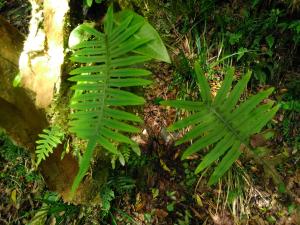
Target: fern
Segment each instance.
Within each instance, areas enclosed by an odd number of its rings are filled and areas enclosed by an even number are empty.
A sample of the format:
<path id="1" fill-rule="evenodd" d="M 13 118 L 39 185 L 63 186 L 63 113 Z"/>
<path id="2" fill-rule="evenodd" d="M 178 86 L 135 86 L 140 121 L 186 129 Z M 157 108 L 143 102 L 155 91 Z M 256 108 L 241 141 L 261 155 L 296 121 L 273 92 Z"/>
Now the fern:
<path id="1" fill-rule="evenodd" d="M 135 180 L 128 176 L 119 175 L 118 173 L 118 175 L 110 177 L 107 183 L 107 185 L 117 192 L 115 193 L 122 194 L 126 192 L 126 193 L 130 193 L 130 191 L 136 187 Z"/>
<path id="2" fill-rule="evenodd" d="M 125 145 L 120 146 L 120 151 L 123 156 L 126 163 L 129 161 L 131 154 L 132 148 L 131 150 L 129 146 L 125 144 Z M 139 155 L 139 153 L 135 153 L 138 155 Z"/>
<path id="3" fill-rule="evenodd" d="M 109 213 L 111 207 L 111 203 L 115 198 L 115 194 L 113 190 L 107 185 L 103 186 L 100 192 L 100 195 L 102 203 L 102 215 L 105 216 Z"/>
<path id="4" fill-rule="evenodd" d="M 127 161 L 128 163 L 129 158 L 130 160 L 130 156 L 131 152 L 130 149 L 125 146 L 122 148 L 121 147 L 121 152 L 124 157 L 126 163 Z"/>
<path id="5" fill-rule="evenodd" d="M 218 92 L 215 98 L 211 98 L 210 88 L 203 72 L 198 63 L 195 63 L 195 70 L 202 100 L 197 102 L 179 100 L 163 101 L 161 104 L 191 111 L 195 111 L 192 115 L 171 125 L 168 129 L 172 131 L 189 127 L 193 127 L 185 136 L 176 142 L 177 145 L 194 140 L 190 147 L 185 150 L 181 158 L 184 159 L 206 147 L 214 144 L 214 148 L 206 155 L 196 169 L 194 173 L 199 173 L 209 166 L 218 159 L 222 158 L 213 172 L 208 182 L 209 185 L 215 184 L 240 156 L 244 148 L 253 150 L 249 143 L 250 136 L 259 132 L 274 115 L 280 106 L 273 106 L 273 102 L 269 102 L 264 104 L 258 104 L 263 100 L 269 96 L 272 92 L 273 88 L 261 92 L 249 98 L 238 106 L 237 104 L 250 78 L 251 74 L 249 71 L 237 84 L 231 91 L 231 87 L 234 71 L 231 67 L 227 72 L 222 86 Z"/>
<path id="6" fill-rule="evenodd" d="M 110 7 L 104 21 L 104 33 L 100 32 L 86 25 L 81 25 L 81 29 L 90 35 L 90 39 L 82 42 L 73 47 L 74 51 L 71 60 L 75 62 L 84 64 L 83 66 L 75 69 L 70 72 L 72 76 L 69 80 L 76 82 L 73 87 L 75 93 L 71 100 L 71 108 L 73 112 L 71 116 L 70 127 L 70 131 L 75 133 L 80 138 L 87 140 L 87 147 L 80 162 L 79 171 L 74 181 L 71 192 L 74 193 L 87 171 L 95 148 L 98 144 L 110 153 L 114 157 L 119 157 L 120 162 L 124 162 L 124 158 L 117 146 L 121 143 L 129 145 L 135 152 L 139 146 L 124 133 L 134 133 L 139 132 L 138 128 L 128 123 L 134 122 L 138 123 L 143 121 L 139 117 L 124 110 L 124 106 L 141 105 L 146 101 L 141 97 L 122 89 L 135 86 L 145 86 L 152 82 L 144 78 L 152 73 L 144 69 L 134 67 L 135 64 L 143 63 L 153 58 L 159 59 L 168 62 L 169 57 L 163 44 L 155 30 L 140 16 L 130 11 L 124 11 L 116 15 L 113 12 L 112 6 Z"/>
<path id="7" fill-rule="evenodd" d="M 46 159 L 49 155 L 51 153 L 53 153 L 53 151 L 57 146 L 57 145 L 62 143 L 62 139 L 64 138 L 64 133 L 57 127 L 52 127 L 49 129 L 44 129 L 42 134 L 37 135 L 41 138 L 40 139 L 36 141 L 37 146 L 35 151 L 37 158 L 37 167 L 41 162 L 41 161 Z"/>

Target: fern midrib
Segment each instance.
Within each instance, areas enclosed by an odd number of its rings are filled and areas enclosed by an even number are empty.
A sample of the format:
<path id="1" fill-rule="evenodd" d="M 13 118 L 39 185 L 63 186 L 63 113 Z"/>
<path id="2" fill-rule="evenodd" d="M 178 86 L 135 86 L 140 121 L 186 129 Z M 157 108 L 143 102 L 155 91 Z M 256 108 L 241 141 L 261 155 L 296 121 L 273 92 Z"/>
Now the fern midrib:
<path id="1" fill-rule="evenodd" d="M 105 34 L 104 39 L 106 51 L 105 71 L 105 75 L 103 91 L 103 98 L 101 98 L 100 105 L 99 115 L 98 118 L 98 122 L 96 126 L 96 136 L 98 135 L 100 130 L 99 130 L 102 124 L 103 118 L 102 118 L 104 113 L 102 112 L 104 112 L 106 96 L 106 92 L 108 87 L 108 81 L 110 77 L 111 58 L 110 53 L 109 39 L 108 35 Z"/>
<path id="2" fill-rule="evenodd" d="M 103 118 L 102 120 L 105 105 L 107 86 L 108 88 L 108 81 L 110 77 L 110 73 L 111 61 L 109 45 L 109 40 L 107 35 L 104 36 L 106 51 L 106 57 L 105 66 L 106 70 L 105 73 L 106 75 L 104 81 L 103 96 L 99 102 L 100 106 L 99 114 L 95 129 L 95 133 L 89 139 L 87 147 L 85 153 L 84 153 L 86 157 L 84 158 L 90 160 L 91 156 L 92 158 L 93 151 L 97 144 L 97 137 L 99 134 L 100 128 L 102 124 Z M 87 168 L 83 168 L 90 162 L 82 162 L 81 165 L 79 172 L 75 178 L 71 190 L 72 196 L 74 195 L 75 191 L 79 185 L 80 182 L 86 172 Z"/>
<path id="3" fill-rule="evenodd" d="M 225 120 L 223 115 L 220 113 L 219 113 L 217 109 L 210 105 L 206 105 L 209 111 L 213 113 L 217 119 L 221 121 L 224 125 L 225 123 L 226 128 L 231 131 L 240 142 L 243 143 L 246 148 L 247 149 L 242 151 L 244 152 L 250 156 L 258 163 L 262 163 L 273 175 L 274 179 L 276 179 L 276 182 L 280 183 L 281 182 L 282 184 L 282 181 L 280 176 L 274 169 L 270 164 L 270 163 L 266 161 L 261 159 L 260 157 L 255 154 L 254 153 L 254 148 L 244 139 L 239 135 L 231 124 Z"/>
<path id="4" fill-rule="evenodd" d="M 217 109 L 214 109 L 216 108 L 210 105 L 208 105 L 208 108 L 210 112 L 212 112 L 215 117 L 224 124 L 227 129 L 232 133 L 233 133 L 236 138 L 248 148 L 250 148 L 251 149 L 246 140 L 236 132 L 236 130 L 228 121 L 224 119 L 224 116 L 220 113 L 219 113 Z"/>

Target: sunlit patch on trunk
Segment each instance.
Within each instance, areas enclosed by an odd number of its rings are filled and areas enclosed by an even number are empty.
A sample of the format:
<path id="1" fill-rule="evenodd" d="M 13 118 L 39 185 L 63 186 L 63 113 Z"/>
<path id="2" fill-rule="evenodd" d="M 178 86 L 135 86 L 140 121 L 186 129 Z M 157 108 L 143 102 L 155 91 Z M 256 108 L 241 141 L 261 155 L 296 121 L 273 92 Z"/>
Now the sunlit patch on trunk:
<path id="1" fill-rule="evenodd" d="M 21 85 L 26 88 L 32 91 L 35 96 L 36 105 L 41 108 L 45 108 L 50 105 L 55 92 L 58 92 L 60 84 L 61 68 L 64 61 L 64 30 L 65 16 L 69 9 L 68 2 L 67 0 L 60 1 L 50 0 L 41 1 L 37 0 L 31 0 L 32 8 L 32 17 L 30 21 L 29 34 L 24 44 L 24 48 L 19 61 L 19 65 L 21 77 Z"/>

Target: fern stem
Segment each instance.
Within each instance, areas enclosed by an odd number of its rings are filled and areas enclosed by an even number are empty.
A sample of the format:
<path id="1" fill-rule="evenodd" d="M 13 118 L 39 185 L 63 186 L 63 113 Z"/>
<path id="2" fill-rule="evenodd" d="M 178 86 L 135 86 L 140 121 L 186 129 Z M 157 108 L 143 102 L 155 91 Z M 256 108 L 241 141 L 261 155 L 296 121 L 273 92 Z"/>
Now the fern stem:
<path id="1" fill-rule="evenodd" d="M 85 151 L 81 160 L 80 165 L 79 171 L 74 180 L 71 190 L 71 198 L 73 198 L 74 194 L 78 187 L 84 176 L 88 170 L 90 162 L 90 160 L 92 157 L 94 149 L 95 148 L 97 144 L 97 140 L 95 136 L 94 138 L 90 139 L 87 146 L 86 151 Z"/>
<path id="2" fill-rule="evenodd" d="M 96 133 L 99 133 L 99 128 L 103 120 L 103 114 L 105 106 L 106 94 L 106 93 L 108 86 L 108 81 L 110 78 L 111 59 L 110 48 L 109 44 L 109 40 L 108 35 L 106 35 L 104 36 L 104 40 L 106 51 L 106 59 L 105 63 L 106 67 L 106 71 L 103 88 L 103 98 L 101 98 L 101 102 L 100 103 L 101 107 L 99 112 L 98 121 L 96 128 Z"/>
<path id="3" fill-rule="evenodd" d="M 105 63 L 106 67 L 105 71 L 106 75 L 104 80 L 103 91 L 103 96 L 105 96 L 105 97 L 101 98 L 99 105 L 101 106 L 99 111 L 98 118 L 95 128 L 95 133 L 89 138 L 87 147 L 83 155 L 80 165 L 79 171 L 77 175 L 74 180 L 71 190 L 71 198 L 73 198 L 74 194 L 80 183 L 84 177 L 89 167 L 91 158 L 92 158 L 93 154 L 93 152 L 97 144 L 97 140 L 98 140 L 97 134 L 100 134 L 100 130 L 99 130 L 102 125 L 104 111 L 105 105 L 106 93 L 106 92 L 108 88 L 108 82 L 110 78 L 111 60 L 110 50 L 109 45 L 109 39 L 107 35 L 105 35 L 104 38 L 105 42 L 106 54 L 107 55 Z"/>
<path id="4" fill-rule="evenodd" d="M 216 116 L 218 120 L 220 120 L 224 125 L 225 123 L 226 128 L 232 133 L 235 135 L 238 140 L 246 146 L 248 147 L 248 142 L 239 135 L 238 132 L 235 131 L 238 129 L 236 129 L 229 123 L 224 119 L 225 117 L 218 112 L 213 106 L 209 106 L 208 109 L 211 112 Z"/>

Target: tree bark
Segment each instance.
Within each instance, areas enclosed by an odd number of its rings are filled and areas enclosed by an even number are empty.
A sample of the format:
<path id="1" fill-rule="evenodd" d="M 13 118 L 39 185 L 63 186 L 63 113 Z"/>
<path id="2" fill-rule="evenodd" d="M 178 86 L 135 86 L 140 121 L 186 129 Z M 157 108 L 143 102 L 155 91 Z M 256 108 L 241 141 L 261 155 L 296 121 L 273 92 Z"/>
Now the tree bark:
<path id="1" fill-rule="evenodd" d="M 60 80 L 63 74 L 64 69 L 64 51 L 67 46 L 64 46 L 69 35 L 65 26 L 67 13 L 69 9 L 69 0 L 29 0 L 32 5 L 32 11 L 29 29 L 29 33 L 27 39 L 1 17 L 0 20 L 0 125 L 17 145 L 22 146 L 31 152 L 33 157 L 35 156 L 35 143 L 43 129 L 49 126 L 53 119 L 46 112 L 53 101 L 53 95 L 59 93 L 60 87 Z M 78 189 L 73 199 L 70 199 L 70 192 L 73 181 L 78 171 L 78 163 L 71 153 L 64 155 L 63 160 L 61 157 L 64 150 L 64 144 L 60 144 L 47 159 L 40 164 L 39 168 L 49 189 L 60 193 L 65 201 L 80 204 L 99 204 L 99 187 L 106 181 L 108 170 L 107 160 L 103 160 L 99 162 L 100 167 L 94 171 L 95 180 L 91 176 L 87 176 Z M 13 87 L 13 80 L 19 71 L 21 79 L 21 83 L 19 87 Z M 77 0 L 72 0 L 72 6 L 77 4 Z M 69 106 L 63 105 L 63 109 Z M 69 104 L 64 100 L 65 104 Z"/>
<path id="2" fill-rule="evenodd" d="M 46 0 L 31 0 L 32 6 L 32 18 L 30 24 L 30 32 L 24 45 L 24 37 L 14 28 L 2 18 L 0 18 L 0 116 L 0 125 L 17 145 L 22 146 L 30 151 L 34 158 L 35 144 L 38 136 L 49 124 L 45 110 L 52 102 L 53 94 L 59 90 L 61 73 L 61 69 L 64 59 L 64 21 L 68 8 L 68 1 Z M 61 154 L 63 150 L 62 144 L 40 166 L 41 172 L 49 189 L 60 193 L 65 200 L 70 200 L 68 197 L 73 180 L 77 173 L 78 169 L 78 164 L 75 158 L 70 154 L 66 154 L 61 161 Z M 21 87 L 13 87 L 13 81 L 18 72 L 21 74 Z"/>
<path id="3" fill-rule="evenodd" d="M 28 95 L 25 89 L 19 87 L 13 88 L 13 81 L 18 72 L 18 65 L 19 57 L 23 47 L 24 37 L 18 31 L 2 18 L 0 16 L 0 57 L 1 61 L 0 66 L 0 121 L 0 126 L 6 130 L 6 131 L 15 142 L 15 143 L 28 149 L 34 149 L 35 143 L 38 133 L 40 133 L 43 128 L 47 126 L 47 122 L 45 114 L 43 111 L 36 108 L 32 100 Z"/>

